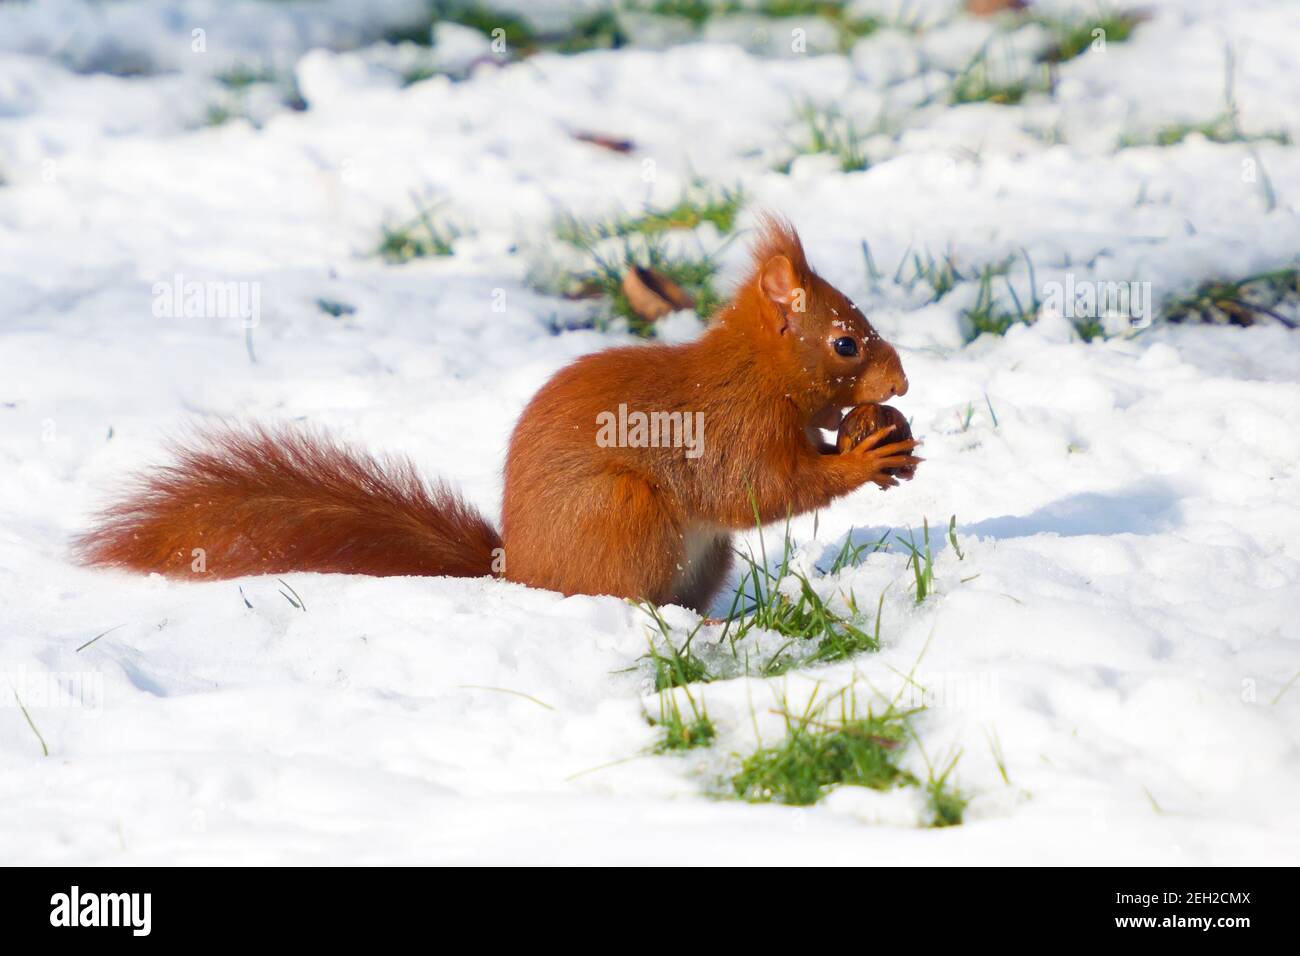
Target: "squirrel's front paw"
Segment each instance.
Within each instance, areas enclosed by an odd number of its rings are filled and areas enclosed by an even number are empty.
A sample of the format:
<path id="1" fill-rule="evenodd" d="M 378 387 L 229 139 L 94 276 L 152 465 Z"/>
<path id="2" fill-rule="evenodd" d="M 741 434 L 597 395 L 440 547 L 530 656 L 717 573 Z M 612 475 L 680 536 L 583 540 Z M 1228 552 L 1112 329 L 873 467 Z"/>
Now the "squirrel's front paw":
<path id="1" fill-rule="evenodd" d="M 909 453 L 921 443 L 912 438 L 907 421 L 898 410 L 886 405 L 871 404 L 856 407 L 846 416 L 839 429 L 837 445 L 840 454 L 853 459 L 868 471 L 867 479 L 885 489 L 897 485 L 899 479 L 910 480 L 922 459 Z"/>

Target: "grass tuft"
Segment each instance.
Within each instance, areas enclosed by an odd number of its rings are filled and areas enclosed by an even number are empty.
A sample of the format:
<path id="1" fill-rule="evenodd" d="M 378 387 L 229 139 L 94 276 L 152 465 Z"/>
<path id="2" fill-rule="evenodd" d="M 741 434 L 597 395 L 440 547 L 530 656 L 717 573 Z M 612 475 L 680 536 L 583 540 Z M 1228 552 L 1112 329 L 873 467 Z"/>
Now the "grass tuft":
<path id="1" fill-rule="evenodd" d="M 463 0 L 444 0 L 435 4 L 440 9 L 441 19 L 475 29 L 491 37 L 504 36 L 507 47 L 523 51 L 529 51 L 539 46 L 537 33 L 529 21 L 516 13 L 499 10 L 485 4 Z"/>
<path id="2" fill-rule="evenodd" d="M 1169 322 L 1193 322 L 1250 326 L 1271 320 L 1293 329 L 1297 327 L 1297 319 L 1284 313 L 1281 309 L 1288 308 L 1294 313 L 1300 301 L 1300 267 L 1286 267 L 1235 279 L 1215 279 L 1203 283 L 1189 295 L 1175 298 L 1165 304 L 1162 310 L 1163 317 Z"/>
<path id="3" fill-rule="evenodd" d="M 1035 64 L 1027 70 L 1017 73 L 1009 68 L 1004 69 L 992 66 L 986 48 L 981 50 L 961 72 L 955 76 L 949 91 L 950 104 L 955 105 L 982 102 L 1004 105 L 1018 105 L 1029 94 L 1039 92 L 1049 92 L 1051 88 L 1050 77 L 1047 66 L 1043 64 Z"/>
<path id="4" fill-rule="evenodd" d="M 1209 120 L 1192 123 L 1175 123 L 1158 128 L 1151 138 L 1128 134 L 1120 137 L 1119 148 L 1151 145 L 1162 147 L 1178 145 L 1196 133 L 1213 143 L 1253 143 L 1269 141 L 1282 145 L 1291 145 L 1291 136 L 1284 130 L 1248 133 L 1241 128 L 1239 107 L 1235 95 L 1236 56 L 1232 44 L 1225 45 L 1224 65 L 1223 104 L 1221 111 Z"/>
<path id="5" fill-rule="evenodd" d="M 43 736 L 35 724 L 30 714 L 15 689 L 11 685 L 11 689 L 18 707 L 29 727 L 37 738 L 39 742 L 44 756 L 49 758 L 49 749 Z"/>
<path id="6" fill-rule="evenodd" d="M 838 718 L 824 719 L 814 696 L 803 713 L 795 715 L 784 709 L 780 712 L 785 719 L 786 735 L 780 744 L 760 748 L 745 758 L 730 782 L 736 798 L 752 802 L 771 802 L 801 806 L 814 804 L 835 787 L 842 785 L 862 786 L 880 791 L 918 782 L 898 764 L 908 733 L 907 719 L 912 712 L 898 711 L 891 705 L 877 715 L 869 707 L 865 716 L 858 715 L 852 688 L 848 693 L 839 695 L 842 709 Z"/>
<path id="7" fill-rule="evenodd" d="M 721 236 L 734 236 L 737 218 L 746 201 L 741 188 L 714 187 L 697 178 L 671 206 L 649 206 L 643 213 L 618 215 L 602 221 L 582 221 L 571 215 L 558 217 L 553 228 L 558 241 L 582 252 L 585 263 L 555 280 L 541 279 L 541 284 L 572 299 L 598 299 L 603 304 L 590 325 L 603 330 L 620 321 L 631 333 L 649 338 L 655 331 L 655 321 L 647 320 L 633 308 L 623 288 L 623 278 L 630 268 L 646 268 L 677 283 L 693 300 L 695 314 L 706 321 L 724 301 L 716 286 L 718 249 L 709 254 L 677 248 L 670 250 L 665 236 L 672 232 L 689 232 L 710 223 Z"/>
<path id="8" fill-rule="evenodd" d="M 773 18 L 817 17 L 830 23 L 837 33 L 837 44 L 841 52 L 848 52 L 858 40 L 877 31 L 883 25 L 877 18 L 855 12 L 858 5 L 847 0 L 759 0 L 756 11 L 763 16 Z"/>
<path id="9" fill-rule="evenodd" d="M 1025 252 L 1030 292 L 1027 303 L 1022 301 L 1008 275 L 1012 258 L 1000 263 L 982 266 L 978 274 L 979 284 L 975 303 L 961 314 L 970 324 L 969 342 L 986 333 L 1001 336 L 1016 324 L 1030 324 L 1036 319 L 1041 303 L 1037 294 L 1032 263 Z M 1002 278 L 1010 303 L 1006 302 L 995 293 L 994 279 L 998 277 Z"/>
<path id="10" fill-rule="evenodd" d="M 961 824 L 970 798 L 951 779 L 961 753 L 957 753 L 938 774 L 928 760 L 913 727 L 913 718 L 925 708 L 900 709 L 895 701 L 886 701 L 884 709 L 878 713 L 869 705 L 863 715 L 852 683 L 819 703 L 816 689 L 801 713 L 793 714 L 786 705 L 776 712 L 784 719 L 785 735 L 780 743 L 761 747 L 742 759 L 739 770 L 730 777 L 730 793 L 743 801 L 803 806 L 813 805 L 839 786 L 858 786 L 880 791 L 912 787 L 924 790 L 929 811 L 928 826 L 943 827 Z M 916 743 L 929 771 L 924 782 L 900 764 L 909 738 Z M 834 702 L 838 702 L 838 714 L 827 714 Z"/>
<path id="11" fill-rule="evenodd" d="M 695 303 L 694 312 L 705 321 L 721 306 L 723 299 L 715 284 L 719 267 L 713 255 L 669 250 L 662 240 L 662 232 L 623 237 L 621 249 L 612 252 L 589 245 L 585 249 L 590 265 L 565 277 L 568 295 L 575 298 L 598 298 L 604 301 L 605 314 L 595 323 L 598 328 L 606 328 L 616 320 L 621 320 L 632 334 L 650 338 L 655 332 L 655 323 L 644 318 L 633 308 L 623 288 L 623 276 L 632 267 L 646 268 L 675 282 L 691 296 Z"/>
<path id="12" fill-rule="evenodd" d="M 729 648 L 732 659 L 743 663 L 739 671 L 749 676 L 772 677 L 815 664 L 830 664 L 880 649 L 884 594 L 879 595 L 874 617 L 860 609 L 853 591 L 843 596 L 849 614 L 839 612 L 815 589 L 812 577 L 792 566 L 793 547 L 787 522 L 782 560 L 776 571 L 769 571 L 761 526 L 759 530 L 760 555 L 737 551 L 743 568 L 717 645 Z M 656 606 L 648 601 L 637 604 L 650 616 L 657 632 L 644 659 L 652 664 L 656 691 L 720 679 L 692 650 L 692 645 L 705 623 L 703 619 L 682 639 L 674 640 L 672 629 Z M 833 575 L 858 562 L 863 555 L 887 548 L 885 537 L 876 542 L 856 546 L 848 539 L 833 560 L 828 574 Z M 746 639 L 764 632 L 786 638 L 774 652 L 765 651 L 758 661 L 751 660 Z"/>
<path id="13" fill-rule="evenodd" d="M 292 73 L 282 73 L 270 66 L 258 61 L 251 61 L 236 64 L 213 78 L 225 89 L 223 95 L 216 101 L 209 104 L 199 122 L 201 126 L 218 127 L 237 119 L 246 120 L 256 128 L 261 126 L 261 119 L 250 108 L 250 93 L 254 87 L 271 86 L 281 105 L 295 111 L 302 111 L 307 107 Z"/>
<path id="14" fill-rule="evenodd" d="M 952 783 L 950 778 L 960 756 L 959 751 L 938 776 L 931 770 L 925 785 L 930 809 L 933 815 L 932 826 L 938 828 L 959 825 L 963 822 L 964 813 L 969 803 L 969 797 Z"/>
<path id="15" fill-rule="evenodd" d="M 798 18 L 817 18 L 829 23 L 835 30 L 839 50 L 846 53 L 858 40 L 880 29 L 881 22 L 874 17 L 863 15 L 855 11 L 857 4 L 844 0 L 732 0 L 628 0 L 627 9 L 686 21 L 697 30 L 712 19 L 744 13 L 773 19 Z"/>
<path id="16" fill-rule="evenodd" d="M 417 213 L 410 221 L 397 225 L 383 225 L 382 238 L 375 252 L 389 264 L 403 264 L 419 258 L 450 256 L 454 254 L 454 243 L 461 235 L 454 226 L 439 224 L 433 217 L 434 210 L 423 206 L 416 199 Z"/>
<path id="17" fill-rule="evenodd" d="M 642 658 L 650 661 L 653 669 L 655 690 L 660 692 L 677 687 L 685 687 L 692 683 L 707 683 L 714 679 L 708 668 L 691 650 L 691 645 L 704 623 L 703 619 L 690 632 L 680 647 L 674 643 L 670 626 L 664 618 L 659 608 L 647 600 L 636 605 L 650 616 L 661 638 L 661 643 L 656 643 L 655 637 L 651 635 L 648 653 Z"/>
<path id="18" fill-rule="evenodd" d="M 383 38 L 390 43 L 410 42 L 426 46 L 432 44 L 432 26 L 438 22 L 450 22 L 475 29 L 492 38 L 495 30 L 501 30 L 508 48 L 522 53 L 533 51 L 538 45 L 537 33 L 528 20 L 516 13 L 496 9 L 477 0 L 428 0 L 426 14 L 400 27 L 387 31 Z"/>
<path id="19" fill-rule="evenodd" d="M 594 11 L 573 21 L 568 32 L 563 36 L 554 41 L 554 47 L 559 53 L 574 53 L 598 49 L 619 49 L 631 43 L 631 36 L 619 18 L 616 10 L 606 8 Z"/>
<path id="20" fill-rule="evenodd" d="M 502 10 L 478 0 L 428 0 L 425 11 L 382 36 L 389 43 L 411 42 L 428 47 L 432 42 L 434 24 L 443 21 L 470 27 L 494 39 L 505 39 L 505 49 L 493 55 L 516 60 L 545 50 L 566 54 L 598 49 L 614 49 L 636 44 L 635 18 L 650 15 L 679 21 L 697 36 L 708 21 L 742 15 L 775 19 L 802 18 L 819 20 L 831 26 L 839 52 L 848 52 L 857 41 L 883 27 L 882 19 L 862 13 L 856 0 L 615 0 L 611 3 L 579 5 L 565 20 L 547 16 L 545 27 L 524 13 Z M 895 19 L 892 26 L 913 31 L 919 30 L 919 18 L 915 24 Z"/>
<path id="21" fill-rule="evenodd" d="M 237 105 L 232 103 L 213 103 L 208 106 L 200 125 L 210 127 L 220 127 L 243 115 Z"/>
<path id="22" fill-rule="evenodd" d="M 1005 757 L 1000 739 L 995 729 L 990 728 L 985 732 L 995 764 L 1005 785 L 1011 785 Z"/>
<path id="23" fill-rule="evenodd" d="M 278 591 L 286 600 L 291 605 L 296 609 L 306 612 L 305 602 L 292 586 L 282 578 L 277 579 L 284 587 L 288 593 L 284 590 Z"/>
<path id="24" fill-rule="evenodd" d="M 661 728 L 662 736 L 652 748 L 652 752 L 658 754 L 709 746 L 715 741 L 717 731 L 702 702 L 698 704 L 683 686 L 690 708 L 690 715 L 684 715 L 674 693 L 670 691 L 659 691 L 659 718 L 648 718 L 651 725 Z"/>
<path id="25" fill-rule="evenodd" d="M 959 561 L 964 561 L 964 554 L 961 549 L 957 540 L 956 535 L 957 520 L 954 513 L 950 518 L 948 530 L 948 536 L 950 544 Z"/>
<path id="26" fill-rule="evenodd" d="M 861 711 L 853 683 L 818 703 L 818 687 L 799 714 L 783 702 L 777 712 L 783 719 L 786 733 L 780 743 L 760 747 L 739 759 L 739 767 L 726 780 L 724 795 L 751 802 L 769 802 L 801 806 L 814 804 L 837 786 L 859 786 L 882 791 L 911 786 L 924 792 L 930 827 L 960 825 L 969 799 L 952 779 L 960 752 L 937 773 L 921 749 L 929 774 L 923 779 L 903 767 L 901 760 L 910 738 L 921 748 L 911 718 L 925 708 L 901 709 L 896 697 L 879 710 L 870 706 Z M 760 558 L 741 554 L 747 563 L 719 644 L 730 638 L 733 656 L 740 656 L 735 645 L 756 627 L 790 636 L 788 642 L 753 672 L 746 658 L 744 674 L 768 678 L 811 663 L 839 660 L 880 646 L 881 595 L 876 611 L 875 632 L 870 635 L 829 610 L 813 589 L 807 577 L 790 568 L 791 547 L 787 523 L 784 554 L 777 572 L 769 571 L 760 529 Z M 659 699 L 659 715 L 645 718 L 661 732 L 649 753 L 663 754 L 713 746 L 719 733 L 702 702 L 691 695 L 690 685 L 717 679 L 691 647 L 706 622 L 701 619 L 683 640 L 675 641 L 669 624 L 654 604 L 638 603 L 654 623 L 648 654 Z M 922 548 L 909 544 L 918 582 L 918 603 L 933 591 L 933 564 L 926 521 Z M 866 550 L 884 547 L 884 539 L 871 545 L 844 544 L 832 565 L 837 571 L 858 559 Z M 816 639 L 818 647 L 810 654 L 788 653 L 791 644 Z M 798 596 L 787 594 L 780 583 L 789 580 L 799 581 Z M 753 604 L 738 615 L 739 604 L 752 598 Z M 948 525 L 955 545 L 955 515 Z M 679 688 L 688 706 L 684 707 L 675 691 Z M 838 714 L 829 713 L 838 701 Z"/>
<path id="27" fill-rule="evenodd" d="M 432 43 L 432 28 L 438 21 L 454 23 L 474 29 L 493 39 L 504 38 L 506 48 L 503 55 L 514 58 L 525 57 L 543 50 L 551 50 L 562 53 L 574 53 L 597 49 L 614 49 L 627 45 L 632 39 L 614 7 L 576 12 L 571 18 L 554 30 L 542 31 L 526 16 L 515 12 L 500 10 L 476 0 L 432 0 L 425 15 L 404 26 L 386 33 L 384 39 L 391 43 L 412 42 L 426 47 Z"/>
<path id="28" fill-rule="evenodd" d="M 1042 57 L 1046 62 L 1060 63 L 1073 59 L 1086 52 L 1096 44 L 1118 43 L 1127 41 L 1144 17 L 1136 13 L 1120 11 L 1104 11 L 1094 16 L 1063 18 L 1044 15 L 1034 16 L 1029 19 L 1047 30 L 1054 40 Z"/>
<path id="29" fill-rule="evenodd" d="M 674 230 L 693 230 L 706 223 L 711 223 L 721 235 L 728 235 L 734 230 L 738 214 L 744 204 L 743 189 L 722 187 L 714 189 L 698 179 L 674 204 L 664 207 L 651 206 L 639 215 L 623 215 L 599 222 L 583 222 L 570 215 L 561 217 L 555 225 L 555 235 L 561 242 L 585 250 L 604 240 L 627 237 L 637 234 L 651 236 Z"/>
<path id="30" fill-rule="evenodd" d="M 337 300 L 322 297 L 316 299 L 316 305 L 321 312 L 333 318 L 339 318 L 356 314 L 357 308 L 353 305 Z"/>
<path id="31" fill-rule="evenodd" d="M 274 83 L 279 80 L 279 76 L 273 68 L 256 62 L 239 63 L 216 75 L 216 80 L 229 89 L 234 90 L 243 90 L 258 84 L 269 83 Z"/>
<path id="32" fill-rule="evenodd" d="M 1291 136 L 1285 130 L 1274 130 L 1248 134 L 1240 127 L 1236 110 L 1227 110 L 1207 120 L 1189 123 L 1185 122 L 1169 124 L 1160 127 L 1149 137 L 1133 134 L 1126 134 L 1120 137 L 1119 148 L 1142 146 L 1170 147 L 1180 144 L 1193 135 L 1200 135 L 1210 142 L 1218 144 L 1272 142 L 1282 145 L 1291 145 Z"/>
<path id="33" fill-rule="evenodd" d="M 834 575 L 847 568 L 855 566 L 860 563 L 864 555 L 872 554 L 887 549 L 887 542 L 890 535 L 887 531 L 886 534 L 876 541 L 857 545 L 853 544 L 851 533 L 846 536 L 843 544 L 825 574 Z"/>
<path id="34" fill-rule="evenodd" d="M 923 546 L 918 547 L 909 530 L 909 541 L 900 543 L 911 552 L 907 564 L 914 571 L 915 599 L 917 604 L 923 603 L 926 598 L 935 592 L 933 558 L 931 550 L 928 519 L 923 518 Z"/>
<path id="35" fill-rule="evenodd" d="M 781 562 L 775 574 L 768 569 L 762 529 L 759 523 L 760 555 L 737 551 L 744 566 L 721 639 L 729 641 L 733 656 L 739 657 L 738 643 L 755 630 L 769 631 L 787 637 L 787 642 L 758 667 L 760 676 L 776 676 L 797 667 L 844 660 L 863 652 L 880 650 L 880 623 L 883 593 L 877 611 L 873 633 L 868 633 L 856 624 L 862 617 L 856 606 L 856 599 L 851 592 L 846 601 L 851 611 L 848 618 L 836 612 L 815 590 L 809 577 L 790 565 L 793 549 L 787 521 Z M 868 546 L 854 549 L 848 541 L 832 566 L 835 574 L 851 559 L 856 559 Z M 805 646 L 816 641 L 815 649 L 810 653 L 802 653 Z M 883 547 L 883 540 L 874 549 Z"/>
<path id="36" fill-rule="evenodd" d="M 802 155 L 831 155 L 837 159 L 842 173 L 866 170 L 870 164 L 863 143 L 866 136 L 834 106 L 821 107 L 806 102 L 795 112 L 800 135 L 792 145 L 794 155 L 779 165 L 777 171 L 789 174 L 795 159 Z"/>
<path id="37" fill-rule="evenodd" d="M 923 282 L 930 287 L 932 294 L 930 302 L 937 302 L 960 283 L 968 278 L 958 269 L 951 253 L 946 254 L 942 259 L 936 260 L 931 253 L 926 252 L 924 261 L 919 252 L 912 255 L 913 274 L 910 279 L 903 283 L 905 288 L 910 292 L 918 282 Z"/>

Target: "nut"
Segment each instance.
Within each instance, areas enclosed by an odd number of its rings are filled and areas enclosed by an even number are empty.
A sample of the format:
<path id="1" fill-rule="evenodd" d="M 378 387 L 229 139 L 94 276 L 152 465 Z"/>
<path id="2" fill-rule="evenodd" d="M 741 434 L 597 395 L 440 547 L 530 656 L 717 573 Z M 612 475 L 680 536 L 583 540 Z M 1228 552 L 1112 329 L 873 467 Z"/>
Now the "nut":
<path id="1" fill-rule="evenodd" d="M 888 405 L 871 403 L 853 407 L 843 419 L 838 430 L 836 445 L 838 453 L 845 453 L 882 428 L 894 426 L 894 431 L 883 440 L 882 445 L 911 439 L 912 432 L 906 419 L 898 409 Z M 911 478 L 914 472 L 913 468 L 890 468 L 885 473 L 904 478 Z"/>

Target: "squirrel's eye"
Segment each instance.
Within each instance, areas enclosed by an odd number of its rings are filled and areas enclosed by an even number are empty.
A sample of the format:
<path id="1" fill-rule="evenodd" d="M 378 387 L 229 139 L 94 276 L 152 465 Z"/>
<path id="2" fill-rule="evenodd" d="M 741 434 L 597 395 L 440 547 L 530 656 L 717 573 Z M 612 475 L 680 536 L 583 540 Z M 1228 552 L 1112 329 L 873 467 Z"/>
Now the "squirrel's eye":
<path id="1" fill-rule="evenodd" d="M 834 346 L 837 353 L 842 356 L 851 357 L 858 355 L 858 346 L 857 341 L 852 337 L 846 336 L 835 339 Z"/>

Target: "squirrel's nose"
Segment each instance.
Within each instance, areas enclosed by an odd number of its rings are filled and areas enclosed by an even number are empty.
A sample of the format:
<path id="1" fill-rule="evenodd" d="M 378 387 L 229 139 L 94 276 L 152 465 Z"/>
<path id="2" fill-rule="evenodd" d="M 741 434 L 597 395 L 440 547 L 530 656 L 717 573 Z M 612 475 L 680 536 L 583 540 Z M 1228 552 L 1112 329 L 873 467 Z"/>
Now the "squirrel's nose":
<path id="1" fill-rule="evenodd" d="M 885 345 L 878 359 L 877 374 L 873 376 L 875 389 L 879 396 L 875 401 L 884 402 L 894 397 L 905 395 L 910 387 L 897 352 L 891 346 Z"/>

